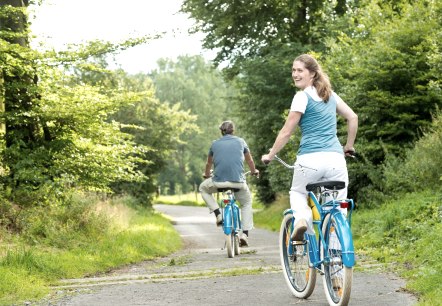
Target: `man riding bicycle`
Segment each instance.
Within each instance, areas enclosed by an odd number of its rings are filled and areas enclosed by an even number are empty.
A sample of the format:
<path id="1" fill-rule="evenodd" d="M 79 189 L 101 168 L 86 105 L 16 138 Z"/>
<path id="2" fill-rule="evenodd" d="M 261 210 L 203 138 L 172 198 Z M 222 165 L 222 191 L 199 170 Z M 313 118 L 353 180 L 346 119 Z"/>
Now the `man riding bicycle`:
<path id="1" fill-rule="evenodd" d="M 255 164 L 249 149 L 244 139 L 233 135 L 235 128 L 232 121 L 224 121 L 219 127 L 222 137 L 213 142 L 209 150 L 204 176 L 205 180 L 200 185 L 199 190 L 210 211 L 215 213 L 216 223 L 218 226 L 222 225 L 223 219 L 218 204 L 213 195 L 220 188 L 234 188 L 239 190 L 235 192 L 235 196 L 241 205 L 241 216 L 243 232 L 240 238 L 240 246 L 248 246 L 248 231 L 253 228 L 252 197 L 245 179 L 244 170 L 244 160 L 246 161 L 250 170 L 252 175 L 259 176 L 259 170 L 255 169 Z M 214 166 L 213 177 L 211 173 L 212 164 Z"/>

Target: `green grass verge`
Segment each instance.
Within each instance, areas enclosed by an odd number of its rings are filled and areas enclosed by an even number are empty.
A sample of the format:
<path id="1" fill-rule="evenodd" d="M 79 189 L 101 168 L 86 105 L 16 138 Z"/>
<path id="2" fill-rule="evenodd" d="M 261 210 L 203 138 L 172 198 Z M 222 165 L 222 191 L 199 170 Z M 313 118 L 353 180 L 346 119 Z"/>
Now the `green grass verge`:
<path id="1" fill-rule="evenodd" d="M 352 227 L 355 244 L 355 248 L 357 253 L 366 255 L 382 263 L 388 264 L 395 263 L 391 265 L 385 265 L 407 280 L 407 289 L 419 296 L 419 305 L 440 305 L 440 292 L 442 292 L 442 203 L 440 195 L 436 195 L 432 192 L 422 192 L 413 194 L 405 194 L 398 200 L 380 204 L 377 209 L 359 209 L 354 212 L 352 218 Z M 275 231 L 279 231 L 283 211 L 289 207 L 288 197 L 280 197 L 277 201 L 267 208 L 254 214 L 254 222 L 257 227 L 264 228 Z"/>
<path id="2" fill-rule="evenodd" d="M 188 206 L 198 206 L 207 207 L 204 201 L 202 198 L 200 193 L 194 194 L 196 193 L 187 193 L 189 194 L 173 195 L 161 195 L 152 201 L 156 204 L 181 205 Z M 257 200 L 252 191 L 253 205 L 254 210 L 261 210 L 264 206 Z M 217 198 L 216 194 L 214 198 Z"/>
<path id="3" fill-rule="evenodd" d="M 108 216 L 110 211 L 114 213 L 109 219 L 112 224 L 106 232 L 84 237 L 69 237 L 71 241 L 81 241 L 81 244 L 67 245 L 63 248 L 40 243 L 30 244 L 3 232 L 0 248 L 0 289 L 0 305 L 22 305 L 24 301 L 37 301 L 47 296 L 51 291 L 50 286 L 58 283 L 60 279 L 69 278 L 77 278 L 108 271 L 115 267 L 163 256 L 175 251 L 182 247 L 181 239 L 168 220 L 150 209 L 138 208 L 134 209 L 124 205 L 113 205 L 101 203 L 101 212 L 106 205 Z M 83 233 L 76 233 L 80 236 Z"/>
<path id="4" fill-rule="evenodd" d="M 175 195 L 161 195 L 153 200 L 154 203 L 157 204 L 180 205 L 189 206 L 206 206 L 206 205 L 201 196 L 199 193 L 187 193 L 189 194 Z"/>

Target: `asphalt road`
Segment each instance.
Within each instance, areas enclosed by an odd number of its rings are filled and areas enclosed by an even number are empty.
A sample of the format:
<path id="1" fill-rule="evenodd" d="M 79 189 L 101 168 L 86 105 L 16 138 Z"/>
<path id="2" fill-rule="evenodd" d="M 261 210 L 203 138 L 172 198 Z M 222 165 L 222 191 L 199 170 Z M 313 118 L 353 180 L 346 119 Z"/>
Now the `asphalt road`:
<path id="1" fill-rule="evenodd" d="M 215 219 L 206 208 L 164 205 L 156 205 L 155 209 L 170 217 L 175 227 L 182 237 L 186 247 L 179 252 L 168 257 L 125 267 L 99 277 L 65 280 L 63 285 L 57 288 L 58 299 L 51 299 L 51 302 L 42 301 L 42 305 L 143 305 L 190 305 L 194 306 L 209 305 L 239 305 L 243 306 L 272 305 L 295 305 L 324 306 L 328 305 L 320 277 L 318 277 L 315 290 L 311 297 L 306 300 L 301 300 L 292 296 L 283 278 L 278 251 L 278 234 L 257 228 L 250 232 L 249 247 L 241 249 L 242 253 L 234 258 L 228 258 L 224 245 L 224 235 L 221 229 L 215 226 Z M 354 274 L 350 305 L 365 306 L 380 305 L 403 306 L 414 305 L 417 299 L 403 289 L 405 282 L 394 275 L 382 272 L 381 266 L 374 262 L 359 258 Z"/>

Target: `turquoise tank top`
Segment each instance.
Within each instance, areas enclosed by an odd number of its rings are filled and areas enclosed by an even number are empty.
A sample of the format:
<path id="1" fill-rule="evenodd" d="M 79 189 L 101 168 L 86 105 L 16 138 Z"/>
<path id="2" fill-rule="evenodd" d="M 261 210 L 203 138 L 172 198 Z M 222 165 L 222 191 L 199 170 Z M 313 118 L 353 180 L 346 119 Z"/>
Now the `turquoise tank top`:
<path id="1" fill-rule="evenodd" d="M 336 100 L 332 95 L 327 103 L 320 101 L 315 101 L 309 94 L 305 93 L 308 98 L 306 109 L 300 120 L 299 124 L 302 134 L 298 155 L 300 155 L 317 152 L 334 152 L 343 153 L 342 147 L 337 136 Z"/>

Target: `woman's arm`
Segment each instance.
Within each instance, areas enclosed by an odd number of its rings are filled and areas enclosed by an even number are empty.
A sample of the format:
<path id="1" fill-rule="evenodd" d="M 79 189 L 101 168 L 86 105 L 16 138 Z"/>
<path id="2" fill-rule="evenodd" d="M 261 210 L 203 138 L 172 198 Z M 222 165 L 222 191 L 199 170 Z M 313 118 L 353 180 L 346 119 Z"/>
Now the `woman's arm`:
<path id="1" fill-rule="evenodd" d="M 291 111 L 289 114 L 287 119 L 283 127 L 279 132 L 277 137 L 269 153 L 262 156 L 261 160 L 265 163 L 267 163 L 272 160 L 277 153 L 286 145 L 294 131 L 300 120 L 302 113 L 298 112 Z"/>
<path id="2" fill-rule="evenodd" d="M 344 101 L 340 101 L 337 105 L 337 113 L 343 117 L 347 120 L 347 141 L 344 147 L 344 152 L 350 151 L 354 152 L 355 151 L 354 146 L 353 148 L 355 142 L 358 126 L 358 116 L 354 112 Z"/>

